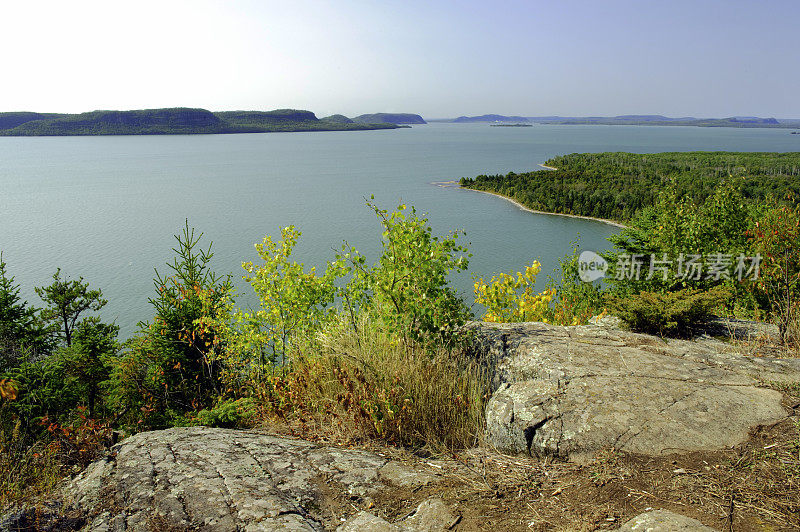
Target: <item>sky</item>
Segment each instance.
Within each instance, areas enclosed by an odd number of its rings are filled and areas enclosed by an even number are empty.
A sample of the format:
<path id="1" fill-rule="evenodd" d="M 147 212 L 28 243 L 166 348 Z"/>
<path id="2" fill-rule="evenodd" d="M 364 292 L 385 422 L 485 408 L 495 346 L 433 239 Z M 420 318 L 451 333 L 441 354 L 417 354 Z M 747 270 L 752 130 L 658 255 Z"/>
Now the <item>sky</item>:
<path id="1" fill-rule="evenodd" d="M 795 0 L 537 1 L 338 0 L 334 1 L 140 0 L 64 1 L 0 0 L 0 111 L 79 112 L 97 109 L 198 107 L 215 110 L 298 108 L 314 111 L 319 117 L 335 113 L 410 112 L 433 118 L 492 113 L 520 115 L 609 116 L 624 114 L 712 117 L 749 116 L 800 118 L 800 1 Z"/>

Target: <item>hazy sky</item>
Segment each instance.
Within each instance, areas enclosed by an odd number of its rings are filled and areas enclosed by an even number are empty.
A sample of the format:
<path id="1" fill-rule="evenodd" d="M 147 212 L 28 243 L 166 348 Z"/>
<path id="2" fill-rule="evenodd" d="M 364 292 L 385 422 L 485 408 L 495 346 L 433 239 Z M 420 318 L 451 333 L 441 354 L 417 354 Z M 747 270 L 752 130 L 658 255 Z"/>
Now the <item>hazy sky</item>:
<path id="1" fill-rule="evenodd" d="M 64 112 L 181 106 L 202 107 L 210 110 L 304 108 L 323 116 L 332 113 L 415 112 L 429 118 L 490 113 L 533 115 L 603 115 L 654 113 L 676 116 L 711 116 L 754 115 L 800 119 L 800 1 L 610 0 L 572 1 L 470 1 L 402 0 L 273 1 L 135 0 L 70 1 L 0 0 L 0 111 L 23 110 Z"/>

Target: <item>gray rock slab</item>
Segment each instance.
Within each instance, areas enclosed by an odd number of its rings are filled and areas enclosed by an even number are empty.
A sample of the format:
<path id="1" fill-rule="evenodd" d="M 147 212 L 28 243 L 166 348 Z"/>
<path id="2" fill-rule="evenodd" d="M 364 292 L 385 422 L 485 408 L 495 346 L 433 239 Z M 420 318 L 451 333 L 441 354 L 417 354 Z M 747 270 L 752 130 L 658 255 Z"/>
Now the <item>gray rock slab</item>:
<path id="1" fill-rule="evenodd" d="M 700 521 L 665 510 L 653 510 L 639 515 L 628 521 L 619 528 L 616 532 L 717 532 L 717 530 L 704 525 Z"/>
<path id="2" fill-rule="evenodd" d="M 212 531 L 249 530 L 288 530 L 309 531 L 327 528 L 317 511 L 324 494 L 320 486 L 355 497 L 371 494 L 386 486 L 380 478 L 379 470 L 389 462 L 385 459 L 364 451 L 317 445 L 308 442 L 246 431 L 192 427 L 140 433 L 115 446 L 116 456 L 96 462 L 62 489 L 66 500 L 89 515 L 87 530 L 195 529 Z"/>
<path id="3" fill-rule="evenodd" d="M 412 489 L 417 489 L 432 483 L 436 480 L 436 476 L 427 472 L 421 472 L 398 462 L 389 462 L 379 469 L 379 473 L 381 478 L 398 487 Z"/>
<path id="4" fill-rule="evenodd" d="M 348 521 L 337 528 L 337 532 L 362 532 L 366 531 L 387 532 L 442 532 L 452 529 L 458 520 L 450 511 L 444 502 L 439 497 L 431 497 L 418 505 L 412 514 L 396 523 L 391 523 L 382 518 L 365 511 L 360 512 L 353 516 Z"/>
<path id="5" fill-rule="evenodd" d="M 439 532 L 451 529 L 456 524 L 457 520 L 443 501 L 437 497 L 432 497 L 420 503 L 413 514 L 404 519 L 401 523 L 402 529 L 408 532 Z"/>
<path id="6" fill-rule="evenodd" d="M 383 532 L 401 532 L 401 528 L 366 511 L 361 511 L 354 516 L 345 523 L 337 528 L 337 532 L 364 532 L 368 531 Z"/>
<path id="7" fill-rule="evenodd" d="M 650 455 L 726 448 L 744 442 L 753 427 L 778 422 L 788 415 L 781 405 L 782 393 L 758 385 L 767 380 L 800 381 L 800 360 L 750 357 L 737 353 L 734 347 L 719 341 L 664 340 L 657 337 L 600 326 L 559 327 L 541 323 L 519 324 L 476 324 L 479 354 L 493 370 L 493 384 L 496 389 L 488 403 L 486 415 L 488 441 L 503 452 L 561 456 L 580 460 L 600 450 L 609 448 Z"/>

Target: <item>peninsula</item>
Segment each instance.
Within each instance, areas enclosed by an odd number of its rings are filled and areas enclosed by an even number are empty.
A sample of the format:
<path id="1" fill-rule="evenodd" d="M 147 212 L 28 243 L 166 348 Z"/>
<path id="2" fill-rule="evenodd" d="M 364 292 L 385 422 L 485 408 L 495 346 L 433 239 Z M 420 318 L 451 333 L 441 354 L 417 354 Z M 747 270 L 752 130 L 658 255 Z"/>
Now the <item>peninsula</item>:
<path id="1" fill-rule="evenodd" d="M 581 216 L 613 221 L 625 224 L 643 209 L 653 205 L 662 189 L 669 186 L 680 196 L 699 205 L 710 196 L 717 185 L 726 180 L 736 180 L 748 201 L 755 203 L 766 200 L 778 201 L 790 194 L 795 197 L 799 195 L 800 153 L 697 152 L 642 154 L 611 152 L 572 154 L 554 157 L 542 164 L 543 170 L 519 173 L 511 172 L 505 175 L 481 175 L 474 178 L 461 178 L 460 185 L 464 188 L 493 193 L 511 199 L 533 211 Z"/>

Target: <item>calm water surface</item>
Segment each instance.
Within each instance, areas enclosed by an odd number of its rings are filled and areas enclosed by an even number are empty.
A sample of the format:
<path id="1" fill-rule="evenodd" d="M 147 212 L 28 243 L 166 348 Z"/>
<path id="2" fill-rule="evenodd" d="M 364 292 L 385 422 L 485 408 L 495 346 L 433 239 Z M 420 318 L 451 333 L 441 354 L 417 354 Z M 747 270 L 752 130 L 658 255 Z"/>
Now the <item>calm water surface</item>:
<path id="1" fill-rule="evenodd" d="M 256 259 L 253 244 L 268 234 L 277 235 L 281 226 L 295 224 L 303 233 L 296 258 L 320 268 L 344 239 L 372 257 L 379 248 L 380 227 L 363 200 L 373 194 L 378 205 L 390 209 L 402 201 L 428 214 L 436 231 L 465 230 L 473 255 L 469 273 L 454 281 L 470 302 L 471 275 L 521 269 L 537 257 L 549 273 L 578 236 L 583 249 L 606 248 L 605 238 L 618 229 L 598 222 L 527 213 L 501 198 L 431 184 L 486 173 L 532 170 L 551 156 L 576 152 L 628 151 L 637 152 L 708 150 L 749 151 L 800 151 L 800 138 L 786 130 L 631 126 L 537 126 L 526 128 L 492 128 L 487 125 L 434 124 L 388 131 L 187 136 L 160 136 L 0 138 L 0 247 L 11 274 L 22 284 L 24 297 L 40 305 L 32 287 L 48 284 L 57 266 L 72 277 L 82 276 L 94 287 L 102 288 L 109 302 L 102 317 L 118 322 L 125 338 L 135 330 L 135 323 L 153 316 L 147 299 L 153 292 L 153 267 L 161 268 L 172 257 L 173 236 L 187 220 L 214 242 L 214 269 L 240 277 L 242 261 Z"/>

